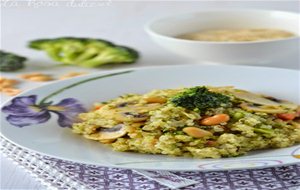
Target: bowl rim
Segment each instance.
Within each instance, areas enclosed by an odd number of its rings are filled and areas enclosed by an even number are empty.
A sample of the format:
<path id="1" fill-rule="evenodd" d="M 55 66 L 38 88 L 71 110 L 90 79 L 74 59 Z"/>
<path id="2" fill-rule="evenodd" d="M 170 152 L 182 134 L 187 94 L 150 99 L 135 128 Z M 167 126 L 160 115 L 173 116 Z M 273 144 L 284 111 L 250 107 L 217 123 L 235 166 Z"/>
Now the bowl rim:
<path id="1" fill-rule="evenodd" d="M 221 12 L 238 12 L 245 13 L 249 14 L 249 12 L 276 13 L 284 14 L 288 14 L 292 16 L 296 16 L 300 22 L 300 14 L 296 12 L 286 11 L 277 10 L 261 9 L 211 9 L 207 10 L 181 13 L 179 14 L 172 14 L 172 15 L 155 18 L 147 22 L 144 26 L 144 30 L 148 35 L 166 39 L 171 40 L 182 43 L 197 44 L 201 44 L 222 45 L 231 45 L 235 44 L 236 45 L 253 44 L 268 43 L 285 41 L 294 40 L 300 39 L 300 34 L 296 34 L 296 35 L 291 37 L 278 39 L 263 40 L 255 41 L 236 41 L 238 42 L 231 41 L 227 42 L 213 41 L 206 41 L 182 39 L 171 36 L 161 34 L 153 30 L 151 27 L 153 24 L 162 20 L 167 19 L 176 18 L 184 16 L 202 13 Z"/>

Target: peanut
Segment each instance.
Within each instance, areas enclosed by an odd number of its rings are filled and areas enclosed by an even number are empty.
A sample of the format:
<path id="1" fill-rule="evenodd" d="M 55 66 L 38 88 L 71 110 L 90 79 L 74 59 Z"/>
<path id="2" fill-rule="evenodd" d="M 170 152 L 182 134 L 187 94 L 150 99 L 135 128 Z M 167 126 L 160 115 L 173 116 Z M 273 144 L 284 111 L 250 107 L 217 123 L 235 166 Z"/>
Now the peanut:
<path id="1" fill-rule="evenodd" d="M 49 75 L 36 72 L 37 73 L 32 73 L 20 75 L 21 78 L 32 81 L 41 82 L 50 81 L 54 79 Z"/>
<path id="2" fill-rule="evenodd" d="M 40 76 L 44 75 L 44 74 L 36 72 L 35 73 L 31 73 L 20 75 L 20 78 L 27 79 L 32 78 L 30 77 Z"/>
<path id="3" fill-rule="evenodd" d="M 17 80 L 12 79 L 8 79 L 4 77 L 1 77 L 0 80 L 0 92 L 2 92 L 7 95 L 12 96 L 14 96 L 20 93 L 22 91 L 16 88 L 13 87 L 18 83 L 20 82 Z"/>
<path id="4" fill-rule="evenodd" d="M 190 136 L 194 137 L 195 138 L 201 138 L 207 136 L 211 136 L 212 134 L 211 132 L 195 127 L 186 127 L 183 129 L 183 133 L 184 132 Z"/>
<path id="5" fill-rule="evenodd" d="M 35 76 L 28 78 L 27 79 L 27 80 L 39 82 L 44 82 L 53 80 L 54 79 L 50 76 L 46 75 L 41 75 L 39 76 Z"/>
<path id="6" fill-rule="evenodd" d="M 229 115 L 225 114 L 219 114 L 209 117 L 206 118 L 200 121 L 200 124 L 203 125 L 209 126 L 211 125 L 215 125 L 229 121 L 230 119 Z"/>
<path id="7" fill-rule="evenodd" d="M 69 73 L 64 75 L 59 78 L 61 80 L 62 80 L 74 77 L 84 75 L 88 73 L 84 72 L 71 72 Z"/>
<path id="8" fill-rule="evenodd" d="M 20 81 L 18 81 L 14 79 L 10 79 L 2 77 L 0 79 L 0 86 L 4 87 L 5 86 L 12 86 L 18 83 Z"/>
<path id="9" fill-rule="evenodd" d="M 3 88 L 1 91 L 7 95 L 12 96 L 14 96 L 20 93 L 21 91 L 21 90 L 14 88 Z"/>
<path id="10" fill-rule="evenodd" d="M 145 98 L 145 101 L 148 103 L 159 103 L 163 104 L 163 103 L 167 102 L 167 99 L 162 97 L 147 97 L 149 98 Z"/>
<path id="11" fill-rule="evenodd" d="M 9 87 L 13 86 L 18 83 L 18 81 L 13 79 L 4 79 L 6 80 L 2 80 L 0 83 L 0 86 L 3 87 Z"/>

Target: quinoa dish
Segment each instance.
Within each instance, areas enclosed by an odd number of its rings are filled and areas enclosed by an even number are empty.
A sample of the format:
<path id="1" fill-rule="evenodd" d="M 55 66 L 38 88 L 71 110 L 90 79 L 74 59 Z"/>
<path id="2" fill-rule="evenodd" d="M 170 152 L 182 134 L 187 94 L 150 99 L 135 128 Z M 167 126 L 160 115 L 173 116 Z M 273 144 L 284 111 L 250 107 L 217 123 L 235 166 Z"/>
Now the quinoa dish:
<path id="1" fill-rule="evenodd" d="M 80 122 L 73 124 L 72 131 L 88 139 L 94 140 L 109 145 L 116 151 L 122 151 L 192 157 L 199 158 L 212 158 L 231 157 L 243 155 L 252 150 L 289 147 L 300 142 L 300 107 L 296 104 L 272 97 L 234 88 L 230 86 L 224 87 L 197 86 L 190 88 L 155 90 L 145 94 L 127 94 L 106 102 L 96 103 L 91 111 L 79 114 Z"/>
<path id="2" fill-rule="evenodd" d="M 204 41 L 226 42 L 236 42 L 259 41 L 274 40 L 288 38 L 296 36 L 296 35 L 290 32 L 282 30 L 276 29 L 219 29 L 215 30 L 205 30 L 197 32 L 189 33 L 178 36 L 177 38 L 189 40 Z"/>

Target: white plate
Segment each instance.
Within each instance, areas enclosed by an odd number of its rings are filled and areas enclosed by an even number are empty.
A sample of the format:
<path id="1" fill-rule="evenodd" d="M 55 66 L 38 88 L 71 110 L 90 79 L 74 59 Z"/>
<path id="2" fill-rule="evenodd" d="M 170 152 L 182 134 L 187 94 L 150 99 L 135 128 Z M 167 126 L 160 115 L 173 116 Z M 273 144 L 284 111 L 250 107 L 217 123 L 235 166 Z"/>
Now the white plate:
<path id="1" fill-rule="evenodd" d="M 69 128 L 59 126 L 69 124 L 63 121 L 58 122 L 58 114 L 62 118 L 66 113 L 61 110 L 51 111 L 42 111 L 32 107 L 28 110 L 26 106 L 33 104 L 28 101 L 30 95 L 32 102 L 35 97 L 38 104 L 43 98 L 46 103 L 56 104 L 65 98 L 74 98 L 79 102 L 65 101 L 61 105 L 68 105 L 68 109 L 76 112 L 80 106 L 75 103 L 80 102 L 86 109 L 90 108 L 94 102 L 109 100 L 125 93 L 144 93 L 153 89 L 174 88 L 184 86 L 206 85 L 219 86 L 233 85 L 239 88 L 262 93 L 299 103 L 299 71 L 259 67 L 215 66 L 188 65 L 184 66 L 164 67 L 130 70 L 121 70 L 108 73 L 100 73 L 57 82 L 25 92 L 14 99 L 13 107 L 11 101 L 6 102 L 4 106 L 10 106 L 10 120 L 16 124 L 24 123 L 24 115 L 28 122 L 44 120 L 43 123 L 20 127 L 13 126 L 7 120 L 8 113 L 1 113 L 1 132 L 3 136 L 12 142 L 27 149 L 58 158 L 84 163 L 113 167 L 154 170 L 175 170 L 179 171 L 186 170 L 226 170 L 265 167 L 296 163 L 300 161 L 300 144 L 288 148 L 257 151 L 252 152 L 248 155 L 234 158 L 210 159 L 197 159 L 123 152 L 113 152 L 110 147 L 94 141 L 85 139 L 81 136 L 73 133 Z M 48 116 L 52 116 L 46 121 Z"/>

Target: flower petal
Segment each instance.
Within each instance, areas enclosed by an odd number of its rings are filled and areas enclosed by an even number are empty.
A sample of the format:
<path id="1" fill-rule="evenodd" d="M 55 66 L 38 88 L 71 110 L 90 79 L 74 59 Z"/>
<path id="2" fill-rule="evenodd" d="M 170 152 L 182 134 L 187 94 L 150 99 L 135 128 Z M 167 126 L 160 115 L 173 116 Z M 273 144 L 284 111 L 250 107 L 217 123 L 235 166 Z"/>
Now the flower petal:
<path id="1" fill-rule="evenodd" d="M 75 124 L 78 120 L 78 116 L 77 118 L 78 113 L 76 114 L 70 115 L 72 114 L 66 115 L 68 114 L 62 114 L 57 112 L 58 116 L 59 116 L 58 121 L 59 126 L 64 127 L 71 127 L 74 122 Z"/>
<path id="2" fill-rule="evenodd" d="M 60 101 L 60 102 L 54 105 L 55 106 L 61 106 L 66 108 L 67 107 L 73 107 L 79 105 L 82 107 L 81 103 L 77 100 L 73 98 L 67 98 Z"/>
<path id="3" fill-rule="evenodd" d="M 68 98 L 63 100 L 62 101 L 55 105 L 52 106 L 55 107 L 60 107 L 64 109 L 56 110 L 50 110 L 48 111 L 52 111 L 58 114 L 59 118 L 58 117 L 58 122 L 61 127 L 71 127 L 74 122 L 78 121 L 78 114 L 81 113 L 86 112 L 86 110 L 76 99 L 70 98 Z"/>
<path id="4" fill-rule="evenodd" d="M 6 118 L 8 122 L 12 125 L 19 127 L 22 127 L 37 124 L 43 123 L 49 120 L 50 118 L 51 117 L 49 112 L 48 111 L 44 111 L 42 112 L 38 112 L 40 113 L 33 116 L 22 116 L 10 115 L 7 117 Z"/>
<path id="5" fill-rule="evenodd" d="M 2 108 L 2 112 L 12 115 L 21 116 L 35 116 L 41 112 L 42 110 L 36 106 L 35 105 L 37 97 L 36 95 L 33 95 L 29 96 L 25 96 L 14 98 L 11 102 L 11 104 Z"/>

